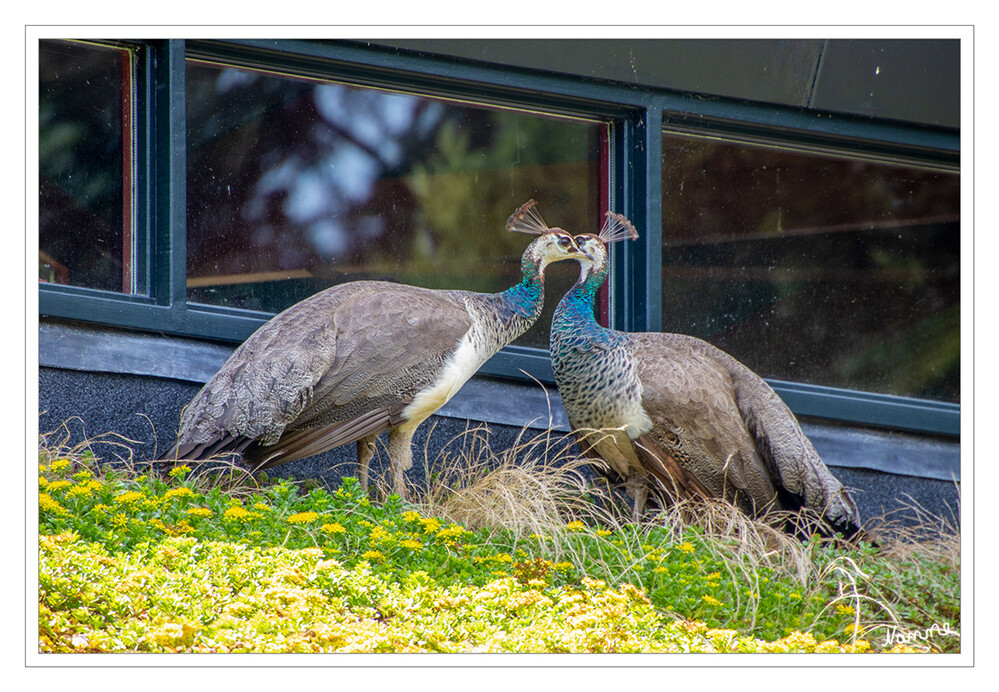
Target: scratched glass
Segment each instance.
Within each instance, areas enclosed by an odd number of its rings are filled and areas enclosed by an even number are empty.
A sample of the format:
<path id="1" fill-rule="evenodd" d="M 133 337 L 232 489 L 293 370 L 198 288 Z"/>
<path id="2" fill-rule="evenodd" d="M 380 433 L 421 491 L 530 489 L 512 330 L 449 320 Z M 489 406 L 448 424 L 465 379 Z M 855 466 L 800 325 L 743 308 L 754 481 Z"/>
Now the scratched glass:
<path id="1" fill-rule="evenodd" d="M 957 402 L 960 395 L 960 181 L 956 172 L 691 137 L 667 132 L 663 136 L 663 330 L 696 335 L 731 353 L 765 377 L 874 392 Z"/>
<path id="2" fill-rule="evenodd" d="M 131 188 L 131 147 L 124 144 L 131 139 L 130 102 L 131 54 L 126 50 L 64 41 L 46 40 L 39 42 L 39 282 L 130 293 L 135 291 Z"/>
<path id="3" fill-rule="evenodd" d="M 187 218 L 188 299 L 194 302 L 274 313 L 330 285 L 361 279 L 384 279 L 433 288 L 456 288 L 487 292 L 502 291 L 520 280 L 520 256 L 530 237 L 505 231 L 506 217 L 531 197 L 549 223 L 571 229 L 589 229 L 600 214 L 602 124 L 456 103 L 403 93 L 272 75 L 245 69 L 190 61 L 187 66 L 188 189 Z M 576 275 L 575 265 L 550 267 L 546 308 L 549 312 Z M 544 316 L 517 344 L 546 347 L 548 318 Z"/>

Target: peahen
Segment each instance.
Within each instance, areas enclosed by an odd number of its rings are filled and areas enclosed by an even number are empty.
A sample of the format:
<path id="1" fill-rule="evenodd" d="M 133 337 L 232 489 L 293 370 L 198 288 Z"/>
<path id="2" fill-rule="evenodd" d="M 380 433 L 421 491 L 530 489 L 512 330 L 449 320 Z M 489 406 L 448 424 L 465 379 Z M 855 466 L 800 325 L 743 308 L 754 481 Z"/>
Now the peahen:
<path id="1" fill-rule="evenodd" d="M 699 338 L 673 333 L 627 333 L 601 327 L 594 319 L 594 298 L 607 276 L 607 243 L 638 236 L 629 220 L 609 212 L 599 235 L 579 234 L 574 239 L 582 254 L 579 279 L 556 307 L 549 342 L 556 383 L 574 433 L 585 452 L 602 458 L 624 481 L 633 501 L 636 521 L 644 508 L 650 483 L 657 482 L 666 494 L 675 498 L 723 498 L 753 517 L 775 510 L 811 510 L 848 538 L 859 531 L 859 515 L 850 494 L 826 467 L 787 406 L 765 381 L 736 359 Z"/>
<path id="2" fill-rule="evenodd" d="M 496 295 L 457 290 L 434 290 L 380 281 L 356 281 L 332 287 L 291 306 L 263 325 L 240 346 L 183 410 L 177 441 L 160 460 L 202 460 L 229 453 L 241 454 L 244 464 L 253 472 L 318 454 L 348 443 L 357 442 L 360 484 L 367 490 L 369 465 L 379 433 L 390 429 L 388 448 L 393 491 L 405 495 L 404 472 L 412 465 L 412 437 L 418 425 L 445 404 L 490 357 L 534 325 L 543 308 L 545 267 L 555 261 L 583 258 L 570 234 L 551 228 L 529 244 L 522 256 L 522 282 Z M 507 229 L 522 232 L 542 224 L 532 199 L 509 217 Z"/>

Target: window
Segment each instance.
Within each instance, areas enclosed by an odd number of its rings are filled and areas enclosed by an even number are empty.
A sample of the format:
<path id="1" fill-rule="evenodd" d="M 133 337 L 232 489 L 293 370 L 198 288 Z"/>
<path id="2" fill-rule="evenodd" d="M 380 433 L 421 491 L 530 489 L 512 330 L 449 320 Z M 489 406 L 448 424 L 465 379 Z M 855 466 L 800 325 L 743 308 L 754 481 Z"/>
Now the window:
<path id="1" fill-rule="evenodd" d="M 684 331 L 709 340 L 767 377 L 872 392 L 955 402 L 959 401 L 960 331 L 959 174 L 918 167 L 699 138 L 665 132 L 663 136 L 663 330 Z"/>
<path id="2" fill-rule="evenodd" d="M 601 142 L 606 127 L 598 123 L 473 106 L 397 92 L 266 74 L 259 71 L 188 61 L 186 73 L 187 115 L 187 298 L 192 302 L 274 313 L 330 285 L 357 279 L 385 279 L 434 288 L 459 288 L 484 292 L 501 291 L 521 280 L 520 258 L 529 238 L 503 231 L 504 219 L 530 197 L 538 199 L 544 216 L 568 228 L 587 228 L 600 216 Z M 546 348 L 548 320 L 518 342 Z M 563 293 L 570 279 L 553 270 Z"/>
<path id="3" fill-rule="evenodd" d="M 61 41 L 40 41 L 39 144 L 39 196 L 40 214 L 39 281 L 132 294 L 137 290 L 132 218 L 132 169 L 131 150 L 132 56 L 129 50 Z"/>

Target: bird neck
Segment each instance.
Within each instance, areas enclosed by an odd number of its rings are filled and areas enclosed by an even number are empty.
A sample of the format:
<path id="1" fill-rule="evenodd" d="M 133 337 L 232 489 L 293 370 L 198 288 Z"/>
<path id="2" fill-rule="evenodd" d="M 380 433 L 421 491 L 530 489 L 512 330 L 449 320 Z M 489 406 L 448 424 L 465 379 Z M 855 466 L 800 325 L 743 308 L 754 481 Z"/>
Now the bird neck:
<path id="1" fill-rule="evenodd" d="M 544 290 L 544 266 L 537 262 L 525 258 L 522 262 L 522 281 L 497 295 L 509 306 L 520 317 L 534 321 L 539 317 L 542 309 Z"/>
<path id="2" fill-rule="evenodd" d="M 581 329 L 601 329 L 600 325 L 595 321 L 594 312 L 596 293 L 607 278 L 607 270 L 605 265 L 591 265 L 581 262 L 580 275 L 572 289 L 565 294 L 557 307 L 553 320 L 553 331 L 577 331 Z"/>

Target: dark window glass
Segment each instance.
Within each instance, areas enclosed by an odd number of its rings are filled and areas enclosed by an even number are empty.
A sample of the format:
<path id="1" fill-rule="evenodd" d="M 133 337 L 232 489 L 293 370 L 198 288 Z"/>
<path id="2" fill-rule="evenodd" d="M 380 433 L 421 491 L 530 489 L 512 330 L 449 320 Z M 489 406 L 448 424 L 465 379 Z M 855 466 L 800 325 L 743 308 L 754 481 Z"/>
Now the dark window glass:
<path id="1" fill-rule="evenodd" d="M 876 392 L 951 401 L 959 401 L 960 339 L 959 175 L 954 173 L 663 133 L 663 330 L 697 335 L 727 351 L 766 377 Z"/>
<path id="2" fill-rule="evenodd" d="M 381 90 L 297 79 L 191 61 L 187 67 L 188 142 L 188 297 L 194 302 L 275 312 L 330 285 L 357 279 L 382 279 L 435 288 L 458 288 L 488 292 L 503 290 L 520 280 L 520 256 L 531 238 L 503 230 L 507 216 L 532 197 L 549 224 L 588 230 L 600 216 L 603 124 L 467 105 Z M 578 273 L 573 262 L 549 270 L 548 311 Z M 518 343 L 547 346 L 547 318 Z"/>
<path id="3" fill-rule="evenodd" d="M 125 50 L 70 42 L 45 40 L 39 42 L 40 89 L 39 94 L 39 281 L 130 293 L 135 291 L 133 234 L 131 214 L 131 55 Z"/>

